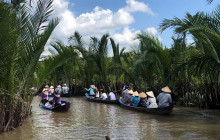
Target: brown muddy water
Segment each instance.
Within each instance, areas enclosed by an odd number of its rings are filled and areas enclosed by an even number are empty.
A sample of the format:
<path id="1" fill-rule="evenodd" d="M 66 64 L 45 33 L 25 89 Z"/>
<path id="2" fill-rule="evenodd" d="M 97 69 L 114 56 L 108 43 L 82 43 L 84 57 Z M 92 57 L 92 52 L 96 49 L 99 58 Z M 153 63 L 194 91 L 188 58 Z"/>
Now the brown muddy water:
<path id="1" fill-rule="evenodd" d="M 59 140 L 63 139 L 86 140 L 104 140 L 107 135 L 113 140 L 173 140 L 180 139 L 187 140 L 185 139 L 205 140 L 220 139 L 220 117 L 211 115 L 202 115 L 193 111 L 188 111 L 184 108 L 174 108 L 173 113 L 167 116 L 152 115 L 120 107 L 120 105 L 114 105 L 89 102 L 82 97 L 72 98 L 68 98 L 72 103 L 70 110 L 66 112 L 52 112 L 39 107 L 40 97 L 34 97 L 32 104 L 32 115 L 26 119 L 23 125 L 11 132 L 0 134 L 0 140 Z"/>

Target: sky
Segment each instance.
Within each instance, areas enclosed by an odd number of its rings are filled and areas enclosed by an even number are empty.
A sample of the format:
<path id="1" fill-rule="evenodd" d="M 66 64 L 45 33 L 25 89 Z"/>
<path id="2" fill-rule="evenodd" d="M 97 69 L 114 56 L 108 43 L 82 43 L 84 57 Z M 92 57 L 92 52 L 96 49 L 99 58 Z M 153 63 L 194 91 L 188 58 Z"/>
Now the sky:
<path id="1" fill-rule="evenodd" d="M 175 17 L 182 19 L 188 11 L 192 15 L 199 11 L 210 12 L 214 10 L 218 4 L 218 0 L 214 0 L 214 2 L 209 5 L 206 0 L 54 0 L 53 7 L 54 11 L 51 18 L 56 17 L 61 19 L 59 24 L 51 36 L 50 41 L 54 39 L 58 39 L 62 41 L 66 44 L 68 44 L 68 38 L 73 35 L 76 30 L 82 35 L 84 41 L 88 44 L 91 36 L 95 36 L 98 38 L 107 33 L 114 39 L 116 43 L 119 43 L 120 47 L 126 47 L 127 52 L 131 46 L 138 45 L 138 40 L 135 39 L 136 34 L 145 31 L 149 32 L 157 36 L 165 47 L 170 48 L 172 43 L 171 35 L 176 35 L 173 33 L 173 29 L 168 29 L 161 33 L 159 32 L 158 27 L 164 19 L 172 19 Z M 189 37 L 188 42 L 192 41 Z"/>

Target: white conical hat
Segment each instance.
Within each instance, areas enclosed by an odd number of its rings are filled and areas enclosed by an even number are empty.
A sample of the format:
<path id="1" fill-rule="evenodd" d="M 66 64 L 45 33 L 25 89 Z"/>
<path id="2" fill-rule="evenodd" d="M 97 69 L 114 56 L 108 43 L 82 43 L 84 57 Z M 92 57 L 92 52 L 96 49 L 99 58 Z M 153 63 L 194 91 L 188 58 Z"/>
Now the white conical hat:
<path id="1" fill-rule="evenodd" d="M 165 87 L 161 89 L 161 90 L 168 93 L 171 93 L 171 91 L 168 86 Z"/>
<path id="2" fill-rule="evenodd" d="M 128 90 L 128 94 L 133 94 L 133 90 Z"/>
<path id="3" fill-rule="evenodd" d="M 155 97 L 153 92 L 151 91 L 145 93 L 147 94 L 147 95 L 151 97 Z"/>
<path id="4" fill-rule="evenodd" d="M 45 88 L 42 90 L 43 92 L 48 91 L 48 90 L 49 89 Z"/>
<path id="5" fill-rule="evenodd" d="M 146 98 L 148 96 L 143 92 L 142 91 L 139 95 L 140 98 Z"/>
<path id="6" fill-rule="evenodd" d="M 95 89 L 95 85 L 90 85 L 90 89 L 91 88 Z"/>
<path id="7" fill-rule="evenodd" d="M 138 92 L 136 90 L 134 93 L 133 91 L 133 96 L 139 96 Z"/>

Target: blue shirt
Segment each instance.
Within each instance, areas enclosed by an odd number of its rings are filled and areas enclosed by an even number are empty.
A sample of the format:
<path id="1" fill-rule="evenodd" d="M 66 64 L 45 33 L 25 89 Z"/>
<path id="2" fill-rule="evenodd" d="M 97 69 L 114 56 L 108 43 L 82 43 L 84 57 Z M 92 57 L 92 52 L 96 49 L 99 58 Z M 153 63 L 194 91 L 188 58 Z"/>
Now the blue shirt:
<path id="1" fill-rule="evenodd" d="M 140 101 L 140 97 L 136 96 L 135 95 L 132 99 L 131 97 L 132 106 L 137 107 Z"/>
<path id="2" fill-rule="evenodd" d="M 89 95 L 92 96 L 90 95 L 95 95 L 93 88 L 90 88 L 86 90 L 89 91 Z"/>
<path id="3" fill-rule="evenodd" d="M 171 95 L 168 93 L 163 92 L 161 93 L 157 96 L 157 100 L 159 101 L 158 107 L 165 107 L 169 106 L 172 102 Z"/>

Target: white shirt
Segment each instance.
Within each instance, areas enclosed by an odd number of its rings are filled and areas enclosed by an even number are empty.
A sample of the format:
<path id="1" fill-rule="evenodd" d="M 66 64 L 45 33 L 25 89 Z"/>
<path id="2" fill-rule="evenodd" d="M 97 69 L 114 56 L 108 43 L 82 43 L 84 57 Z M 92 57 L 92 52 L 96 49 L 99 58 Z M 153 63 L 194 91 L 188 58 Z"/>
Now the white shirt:
<path id="1" fill-rule="evenodd" d="M 116 100 L 115 94 L 112 92 L 109 93 L 110 99 L 111 100 Z"/>
<path id="2" fill-rule="evenodd" d="M 153 98 L 149 97 L 146 104 L 147 104 L 147 108 L 158 108 L 158 106 L 156 102 L 156 98 L 154 96 Z"/>
<path id="3" fill-rule="evenodd" d="M 101 99 L 106 100 L 107 99 L 107 95 L 108 94 L 104 93 L 101 95 Z"/>
<path id="4" fill-rule="evenodd" d="M 95 94 L 95 97 L 98 98 L 99 98 L 99 94 L 98 90 Z"/>

